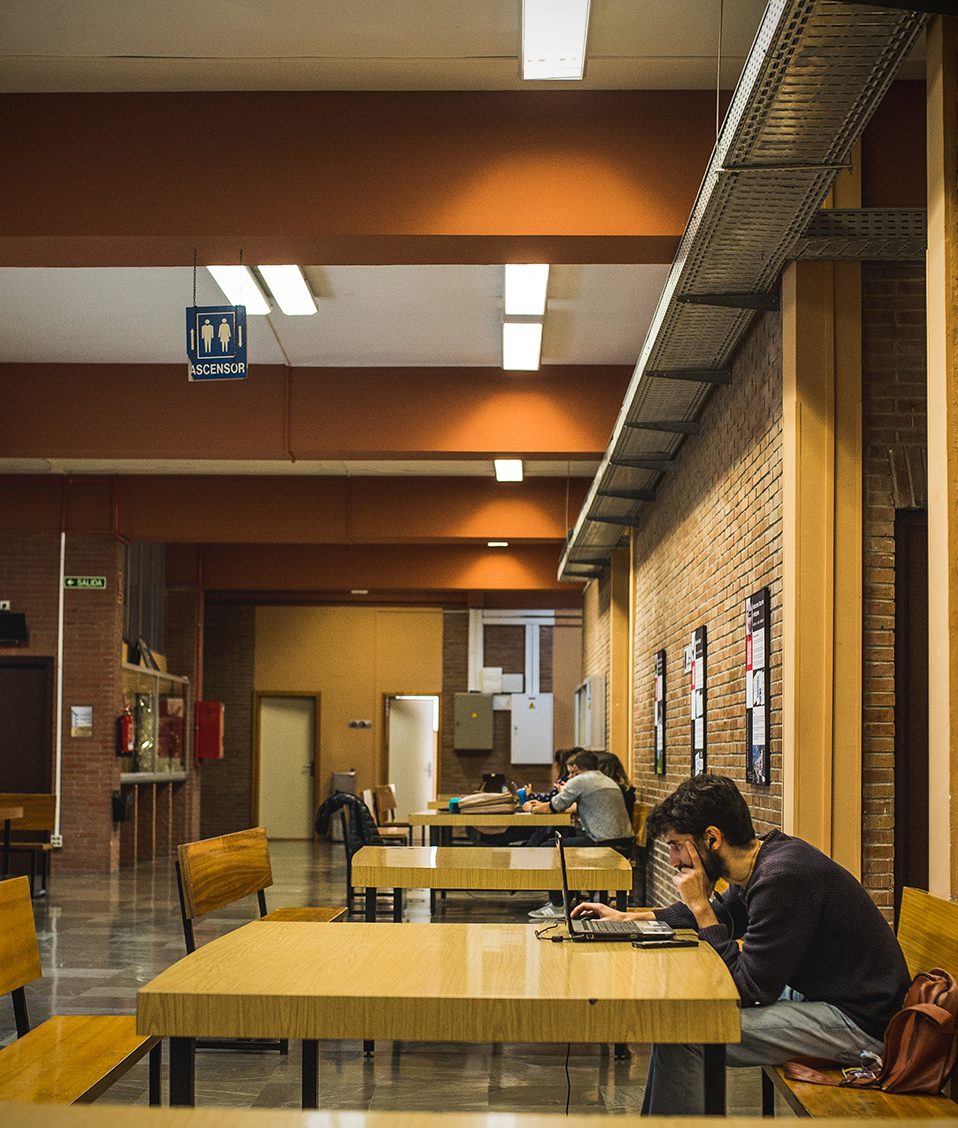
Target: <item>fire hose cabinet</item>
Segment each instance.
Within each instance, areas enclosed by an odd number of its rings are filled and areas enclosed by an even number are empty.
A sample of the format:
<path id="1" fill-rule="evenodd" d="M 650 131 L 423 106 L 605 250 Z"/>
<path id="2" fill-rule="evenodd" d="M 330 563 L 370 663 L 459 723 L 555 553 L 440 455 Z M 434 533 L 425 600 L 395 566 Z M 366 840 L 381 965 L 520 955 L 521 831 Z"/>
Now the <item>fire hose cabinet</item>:
<path id="1" fill-rule="evenodd" d="M 201 701 L 197 703 L 197 727 L 196 760 L 213 759 L 222 759 L 224 755 L 224 707 L 222 702 Z"/>

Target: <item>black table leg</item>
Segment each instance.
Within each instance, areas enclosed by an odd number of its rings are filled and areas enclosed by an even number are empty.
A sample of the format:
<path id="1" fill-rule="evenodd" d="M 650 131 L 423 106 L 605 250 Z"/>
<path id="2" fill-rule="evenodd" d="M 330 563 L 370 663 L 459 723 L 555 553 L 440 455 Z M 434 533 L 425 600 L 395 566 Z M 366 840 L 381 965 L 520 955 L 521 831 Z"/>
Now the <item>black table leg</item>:
<path id="1" fill-rule="evenodd" d="M 317 1109 L 319 1092 L 319 1041 L 314 1039 L 304 1040 L 302 1042 L 302 1064 L 301 1073 L 302 1109 Z"/>
<path id="2" fill-rule="evenodd" d="M 170 1070 L 169 1079 L 169 1101 L 171 1106 L 193 1106 L 195 1102 L 195 1039 L 182 1037 L 170 1037 L 169 1042 Z"/>
<path id="3" fill-rule="evenodd" d="M 9 872 L 10 844 L 11 826 L 11 819 L 6 819 L 4 823 L 3 853 L 2 866 L 2 870 L 3 876 L 7 876 Z M 32 892 L 32 882 L 31 884 L 31 894 Z"/>
<path id="4" fill-rule="evenodd" d="M 377 915 L 377 889 L 368 887 L 365 890 L 365 920 L 368 922 L 375 922 Z"/>
<path id="5" fill-rule="evenodd" d="M 762 1117 L 775 1117 L 775 1088 L 772 1080 L 765 1068 L 763 1068 L 762 1075 Z"/>
<path id="6" fill-rule="evenodd" d="M 726 1048 L 724 1043 L 704 1045 L 704 1110 L 706 1115 L 726 1116 Z"/>
<path id="7" fill-rule="evenodd" d="M 628 890 L 620 890 L 616 892 L 616 908 L 618 911 L 625 912 L 628 906 Z"/>
<path id="8" fill-rule="evenodd" d="M 393 921 L 397 923 L 402 922 L 402 888 L 396 887 L 393 891 Z"/>
<path id="9" fill-rule="evenodd" d="M 151 1106 L 158 1106 L 162 1104 L 161 1089 L 162 1045 L 162 1039 L 149 1051 L 149 1102 Z"/>

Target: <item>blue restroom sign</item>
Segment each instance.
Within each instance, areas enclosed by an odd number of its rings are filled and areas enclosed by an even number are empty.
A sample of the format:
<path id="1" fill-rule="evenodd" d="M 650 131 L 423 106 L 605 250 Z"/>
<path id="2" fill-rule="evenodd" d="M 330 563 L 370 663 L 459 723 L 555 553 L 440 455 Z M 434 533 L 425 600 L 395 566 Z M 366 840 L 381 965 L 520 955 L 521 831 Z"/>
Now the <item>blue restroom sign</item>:
<path id="1" fill-rule="evenodd" d="M 186 311 L 187 346 L 189 377 L 191 381 L 202 380 L 243 379 L 247 374 L 246 306 L 217 306 L 213 307 L 188 307 Z"/>

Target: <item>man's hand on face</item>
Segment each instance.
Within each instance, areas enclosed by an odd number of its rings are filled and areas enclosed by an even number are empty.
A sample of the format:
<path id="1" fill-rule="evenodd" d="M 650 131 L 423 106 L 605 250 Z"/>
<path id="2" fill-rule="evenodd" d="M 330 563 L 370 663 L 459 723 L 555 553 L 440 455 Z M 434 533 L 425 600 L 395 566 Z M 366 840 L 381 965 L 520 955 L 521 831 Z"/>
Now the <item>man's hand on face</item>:
<path id="1" fill-rule="evenodd" d="M 694 842 L 690 840 L 684 845 L 690 863 L 680 865 L 673 874 L 673 881 L 681 899 L 698 919 L 699 913 L 707 909 L 711 915 L 709 903 L 715 885 L 706 874 L 701 858 Z"/>

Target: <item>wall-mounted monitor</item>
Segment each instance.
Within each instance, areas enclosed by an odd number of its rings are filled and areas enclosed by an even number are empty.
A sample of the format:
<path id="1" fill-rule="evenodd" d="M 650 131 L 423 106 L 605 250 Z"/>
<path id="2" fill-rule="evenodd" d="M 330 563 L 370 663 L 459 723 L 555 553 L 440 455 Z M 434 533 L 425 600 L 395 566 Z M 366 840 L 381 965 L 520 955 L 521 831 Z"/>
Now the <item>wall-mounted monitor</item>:
<path id="1" fill-rule="evenodd" d="M 26 643 L 28 639 L 25 614 L 6 610 L 1 610 L 0 615 L 0 645 L 7 645 L 21 643 Z"/>

